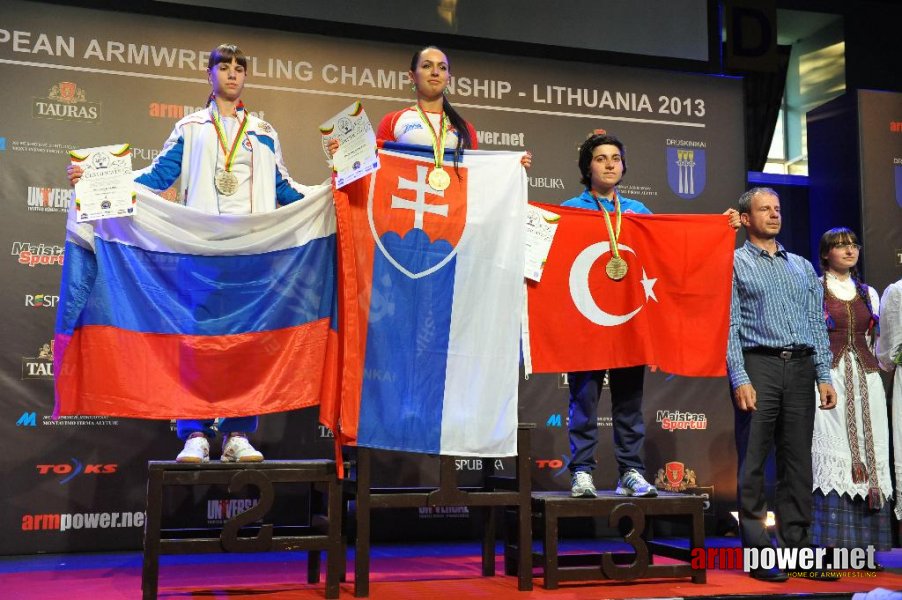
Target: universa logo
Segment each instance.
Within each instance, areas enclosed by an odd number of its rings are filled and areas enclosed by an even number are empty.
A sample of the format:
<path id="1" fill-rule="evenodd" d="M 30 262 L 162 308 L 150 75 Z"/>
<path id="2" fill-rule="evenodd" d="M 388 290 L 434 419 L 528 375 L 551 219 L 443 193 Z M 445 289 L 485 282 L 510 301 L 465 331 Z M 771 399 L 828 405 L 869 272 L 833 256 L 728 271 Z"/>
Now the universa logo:
<path id="1" fill-rule="evenodd" d="M 36 427 L 37 425 L 36 412 L 32 411 L 33 412 L 23 412 L 17 421 L 16 424 L 17 427 Z"/>
<path id="2" fill-rule="evenodd" d="M 54 342 L 51 340 L 40 347 L 36 357 L 22 357 L 22 379 L 53 379 L 53 350 Z"/>
<path id="3" fill-rule="evenodd" d="M 45 98 L 33 98 L 32 107 L 33 118 L 76 121 L 92 123 L 99 121 L 101 114 L 101 104 L 94 102 L 87 102 L 85 91 L 72 82 L 61 82 L 52 86 Z"/>
<path id="4" fill-rule="evenodd" d="M 696 475 L 694 471 L 685 467 L 684 463 L 676 461 L 665 463 L 664 468 L 659 470 L 655 478 L 655 486 L 661 489 L 673 492 L 682 492 L 688 489 L 696 486 Z"/>
<path id="5" fill-rule="evenodd" d="M 259 499 L 255 498 L 237 499 L 232 498 L 228 499 L 211 499 L 207 501 L 207 518 L 208 524 L 221 524 L 237 515 L 249 510 L 259 503 Z"/>
<path id="6" fill-rule="evenodd" d="M 56 188 L 29 186 L 27 192 L 27 207 L 29 211 L 34 212 L 56 213 L 65 212 L 68 210 L 72 190 L 67 188 Z"/>
<path id="7" fill-rule="evenodd" d="M 43 294 L 25 294 L 25 307 L 44 308 L 54 308 L 59 301 L 59 295 Z"/>
<path id="8" fill-rule="evenodd" d="M 21 242 L 17 241 L 12 243 L 11 252 L 11 256 L 18 256 L 18 263 L 30 267 L 55 265 L 62 266 L 64 254 L 64 247 L 50 244 L 33 244 L 29 242 Z"/>

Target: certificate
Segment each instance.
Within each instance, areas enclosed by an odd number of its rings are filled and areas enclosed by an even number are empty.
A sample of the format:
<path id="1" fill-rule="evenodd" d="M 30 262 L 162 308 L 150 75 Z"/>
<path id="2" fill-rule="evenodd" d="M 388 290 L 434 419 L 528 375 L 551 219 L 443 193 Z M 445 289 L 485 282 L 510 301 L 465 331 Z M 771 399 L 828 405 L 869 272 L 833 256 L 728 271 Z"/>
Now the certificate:
<path id="1" fill-rule="evenodd" d="M 107 218 L 134 215 L 136 204 L 136 196 L 132 171 L 130 147 L 127 143 L 107 146 L 69 151 L 71 163 L 83 167 L 83 173 L 80 179 L 75 185 L 75 198 L 76 222 L 84 222 Z"/>
<path id="2" fill-rule="evenodd" d="M 524 276 L 528 279 L 539 282 L 542 274 L 560 218 L 556 213 L 528 204 L 526 218 L 526 240 L 525 247 L 526 259 Z"/>
<path id="3" fill-rule="evenodd" d="M 331 159 L 336 173 L 336 186 L 341 187 L 379 169 L 375 132 L 359 100 L 320 125 L 322 146 L 327 157 Z M 339 149 L 334 156 L 329 156 L 328 145 L 332 139 L 338 139 L 340 143 Z"/>

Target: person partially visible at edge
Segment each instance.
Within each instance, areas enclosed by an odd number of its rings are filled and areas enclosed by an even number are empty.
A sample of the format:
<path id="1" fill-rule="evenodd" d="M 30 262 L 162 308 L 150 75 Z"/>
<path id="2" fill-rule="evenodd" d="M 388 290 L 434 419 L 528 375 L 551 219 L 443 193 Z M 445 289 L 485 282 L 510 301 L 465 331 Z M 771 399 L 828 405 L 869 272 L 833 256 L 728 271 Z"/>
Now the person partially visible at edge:
<path id="1" fill-rule="evenodd" d="M 902 447 L 902 278 L 887 287 L 882 294 L 879 311 L 880 331 L 876 346 L 876 355 L 883 369 L 894 372 L 892 391 L 892 423 L 896 489 L 895 515 L 897 519 L 902 519 Z"/>
<path id="2" fill-rule="evenodd" d="M 832 409 L 836 404 L 836 394 L 832 385 L 830 370 L 832 359 L 823 312 L 823 287 L 809 261 L 787 251 L 776 239 L 782 224 L 779 195 L 771 188 L 753 188 L 741 195 L 738 204 L 741 222 L 747 232 L 747 241 L 735 251 L 727 363 L 734 407 L 736 444 L 738 459 L 738 496 L 741 539 L 745 548 L 773 547 L 766 525 L 765 465 L 769 452 L 776 447 L 777 485 L 775 505 L 777 540 L 781 547 L 810 547 L 812 515 L 812 442 L 815 408 Z M 754 578 L 767 581 L 787 581 L 788 575 L 778 568 L 755 568 L 749 574 Z"/>
<path id="3" fill-rule="evenodd" d="M 242 215 L 274 211 L 280 206 L 302 199 L 309 188 L 294 181 L 289 175 L 283 161 L 278 135 L 270 124 L 250 114 L 240 100 L 247 74 L 247 57 L 237 45 L 223 44 L 211 50 L 207 72 L 211 89 L 206 108 L 191 114 L 178 121 L 159 154 L 147 168 L 135 172 L 135 181 L 158 193 L 166 190 L 179 180 L 179 200 L 187 206 L 209 213 Z M 247 434 L 257 430 L 258 416 L 222 418 L 217 425 L 214 418 L 198 420 L 177 420 L 177 436 L 186 443 L 176 458 L 177 462 L 200 463 L 209 461 L 210 442 L 219 431 L 224 435 L 221 460 L 227 462 L 260 462 L 264 456 L 247 440 Z M 83 171 L 78 165 L 69 165 L 67 172 L 72 186 L 80 179 Z"/>
<path id="4" fill-rule="evenodd" d="M 652 497 L 657 495 L 657 489 L 645 479 L 645 467 L 642 456 L 645 433 L 642 405 L 645 365 L 625 368 L 568 373 L 569 393 L 569 425 L 571 488 L 571 497 L 596 497 L 596 488 L 592 474 L 597 464 L 595 453 L 598 442 L 598 406 L 602 391 L 604 378 L 608 375 L 611 394 L 614 444 L 614 451 L 619 473 L 615 494 L 626 496 Z M 642 202 L 621 196 L 617 188 L 627 170 L 626 151 L 623 143 L 616 137 L 597 129 L 579 147 L 578 165 L 585 190 L 581 195 L 563 202 L 562 206 L 574 207 L 611 213 L 615 229 L 620 214 L 652 214 Z M 738 229 L 739 222 L 738 212 L 729 208 L 724 214 L 729 215 L 731 228 Z"/>

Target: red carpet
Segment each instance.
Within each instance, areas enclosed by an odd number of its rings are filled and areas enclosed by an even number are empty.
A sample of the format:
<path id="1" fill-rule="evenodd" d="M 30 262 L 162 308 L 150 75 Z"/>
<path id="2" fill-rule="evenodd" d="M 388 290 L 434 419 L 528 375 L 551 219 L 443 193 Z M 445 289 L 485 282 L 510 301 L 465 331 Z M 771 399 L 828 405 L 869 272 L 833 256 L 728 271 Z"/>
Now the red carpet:
<path id="1" fill-rule="evenodd" d="M 756 581 L 739 571 L 709 571 L 707 584 L 695 585 L 687 580 L 659 580 L 634 583 L 603 581 L 588 583 L 563 583 L 558 590 L 543 590 L 541 577 L 535 577 L 533 592 L 518 592 L 514 577 L 481 577 L 479 556 L 429 556 L 442 553 L 439 547 L 429 546 L 418 556 L 380 556 L 373 559 L 370 597 L 376 600 L 401 600 L 487 598 L 502 600 L 541 598 L 575 599 L 616 598 L 684 598 L 693 596 L 843 594 L 866 591 L 879 587 L 902 591 L 902 572 L 858 573 L 859 577 L 846 577 L 836 582 L 794 580 L 781 584 L 769 584 Z M 323 584 L 305 584 L 305 554 L 280 553 L 275 555 L 256 555 L 243 562 L 241 556 L 207 555 L 203 557 L 165 557 L 161 565 L 159 597 L 165 599 L 300 600 L 324 598 Z M 140 553 L 112 555 L 62 555 L 51 557 L 14 557 L 0 560 L 0 597 L 18 600 L 115 600 L 140 598 Z M 342 597 L 353 598 L 353 583 L 344 583 L 341 589 Z M 502 573 L 502 563 L 498 560 L 498 573 Z"/>

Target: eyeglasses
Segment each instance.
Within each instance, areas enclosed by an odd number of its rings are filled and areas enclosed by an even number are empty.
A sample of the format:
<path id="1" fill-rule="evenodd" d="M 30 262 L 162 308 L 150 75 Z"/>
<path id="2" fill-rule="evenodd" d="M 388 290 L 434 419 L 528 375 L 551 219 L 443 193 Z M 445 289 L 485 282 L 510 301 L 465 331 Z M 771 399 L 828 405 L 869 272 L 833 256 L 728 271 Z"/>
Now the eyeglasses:
<path id="1" fill-rule="evenodd" d="M 837 243 L 831 247 L 842 250 L 850 250 L 859 251 L 862 249 L 862 245 L 855 243 Z"/>

